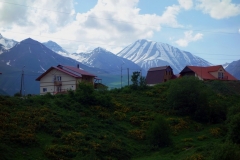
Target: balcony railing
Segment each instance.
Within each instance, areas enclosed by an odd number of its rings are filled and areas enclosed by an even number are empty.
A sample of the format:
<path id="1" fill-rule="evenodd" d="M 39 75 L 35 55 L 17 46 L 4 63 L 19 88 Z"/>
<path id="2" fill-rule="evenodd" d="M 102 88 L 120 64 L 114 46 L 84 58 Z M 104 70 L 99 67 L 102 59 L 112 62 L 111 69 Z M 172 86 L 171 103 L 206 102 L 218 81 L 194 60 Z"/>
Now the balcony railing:
<path id="1" fill-rule="evenodd" d="M 57 86 L 61 86 L 62 84 L 62 82 L 60 81 L 54 81 L 54 85 Z"/>
<path id="2" fill-rule="evenodd" d="M 224 76 L 222 77 L 218 77 L 218 79 L 223 80 L 228 80 L 228 76 Z"/>

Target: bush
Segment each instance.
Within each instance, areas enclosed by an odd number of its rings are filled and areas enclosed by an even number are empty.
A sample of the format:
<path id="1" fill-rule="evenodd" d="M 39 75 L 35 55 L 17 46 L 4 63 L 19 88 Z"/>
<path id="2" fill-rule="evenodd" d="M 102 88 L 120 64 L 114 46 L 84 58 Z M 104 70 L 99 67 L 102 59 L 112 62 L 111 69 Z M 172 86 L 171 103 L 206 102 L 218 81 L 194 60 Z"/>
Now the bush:
<path id="1" fill-rule="evenodd" d="M 91 105 L 94 101 L 95 100 L 94 97 L 94 89 L 92 84 L 82 82 L 80 83 L 79 83 L 77 88 L 76 91 L 76 97 L 75 95 L 76 100 L 82 104 L 84 104 Z"/>
<path id="2" fill-rule="evenodd" d="M 217 146 L 216 146 L 214 151 L 213 152 L 211 159 L 214 160 L 239 160 L 240 158 L 240 150 L 239 146 L 238 146 L 235 144 L 228 142 L 225 143 Z"/>
<path id="3" fill-rule="evenodd" d="M 171 109 L 175 110 L 178 115 L 186 116 L 190 116 L 195 120 L 199 121 L 204 122 L 208 121 L 209 118 L 207 113 L 208 107 L 207 91 L 203 90 L 206 88 L 203 83 L 204 82 L 200 81 L 194 77 L 183 77 L 183 78 L 173 81 L 170 86 L 167 98 L 167 101 L 170 108 Z"/>
<path id="4" fill-rule="evenodd" d="M 240 104 L 234 106 L 229 109 L 228 118 L 227 123 L 228 121 L 228 140 L 229 140 L 235 143 L 240 144 L 240 122 L 239 124 L 240 120 Z"/>
<path id="5" fill-rule="evenodd" d="M 164 147 L 169 145 L 173 142 L 172 141 L 170 137 L 170 129 L 169 125 L 165 119 L 162 117 L 160 116 L 156 118 L 156 119 L 152 124 L 148 130 L 146 135 L 147 137 L 147 141 L 152 145 L 156 147 Z"/>

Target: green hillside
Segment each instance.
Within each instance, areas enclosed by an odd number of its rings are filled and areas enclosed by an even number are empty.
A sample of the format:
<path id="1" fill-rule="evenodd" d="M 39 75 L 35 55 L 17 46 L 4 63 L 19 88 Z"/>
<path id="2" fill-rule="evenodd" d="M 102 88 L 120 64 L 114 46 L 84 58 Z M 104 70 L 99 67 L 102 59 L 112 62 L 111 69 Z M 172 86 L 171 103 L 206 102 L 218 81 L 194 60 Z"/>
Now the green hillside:
<path id="1" fill-rule="evenodd" d="M 239 82 L 230 83 L 217 81 L 205 82 L 190 78 L 183 78 L 174 80 L 153 87 L 139 86 L 131 86 L 120 89 L 104 90 L 94 90 L 91 86 L 84 84 L 80 84 L 78 90 L 64 95 L 53 95 L 25 97 L 18 97 L 0 96 L 0 153 L 1 159 L 9 159 L 24 160 L 28 159 L 73 160 L 85 159 L 88 160 L 116 159 L 155 160 L 195 160 L 240 159 L 240 131 L 240 101 Z"/>

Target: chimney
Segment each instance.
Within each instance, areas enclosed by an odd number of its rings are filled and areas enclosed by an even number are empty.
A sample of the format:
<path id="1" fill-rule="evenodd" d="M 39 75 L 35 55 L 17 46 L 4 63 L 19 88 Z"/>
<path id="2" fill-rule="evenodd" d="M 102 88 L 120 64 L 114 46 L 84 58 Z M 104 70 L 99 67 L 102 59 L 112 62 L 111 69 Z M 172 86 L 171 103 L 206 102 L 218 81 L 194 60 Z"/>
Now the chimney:
<path id="1" fill-rule="evenodd" d="M 79 68 L 79 64 L 77 64 L 77 68 Z"/>

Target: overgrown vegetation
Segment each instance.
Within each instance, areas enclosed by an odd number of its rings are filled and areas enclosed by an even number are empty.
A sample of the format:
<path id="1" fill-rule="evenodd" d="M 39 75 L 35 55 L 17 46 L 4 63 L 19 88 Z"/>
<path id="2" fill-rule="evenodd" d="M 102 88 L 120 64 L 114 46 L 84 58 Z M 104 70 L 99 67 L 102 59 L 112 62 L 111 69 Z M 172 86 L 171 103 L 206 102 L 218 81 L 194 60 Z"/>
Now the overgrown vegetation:
<path id="1" fill-rule="evenodd" d="M 148 87 L 144 84 L 140 85 L 139 73 L 137 76 L 138 83 L 134 86 L 127 86 L 120 89 L 106 90 L 94 90 L 92 86 L 87 84 L 79 84 L 77 91 L 71 91 L 67 94 L 57 95 L 52 95 L 19 97 L 0 96 L 0 151 L 1 159 L 15 159 L 19 160 L 32 159 L 67 159 L 135 159 L 142 160 L 159 159 L 168 160 L 172 159 L 183 160 L 193 160 L 240 159 L 239 154 L 240 141 L 239 134 L 240 128 L 239 124 L 240 118 L 240 94 L 232 88 L 228 86 L 228 82 L 214 81 L 204 82 L 191 78 L 185 78 L 173 80 L 153 87 Z"/>

